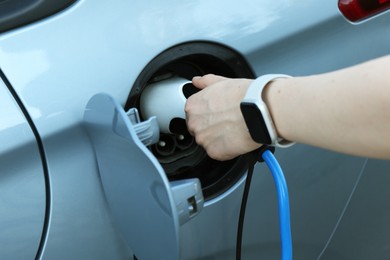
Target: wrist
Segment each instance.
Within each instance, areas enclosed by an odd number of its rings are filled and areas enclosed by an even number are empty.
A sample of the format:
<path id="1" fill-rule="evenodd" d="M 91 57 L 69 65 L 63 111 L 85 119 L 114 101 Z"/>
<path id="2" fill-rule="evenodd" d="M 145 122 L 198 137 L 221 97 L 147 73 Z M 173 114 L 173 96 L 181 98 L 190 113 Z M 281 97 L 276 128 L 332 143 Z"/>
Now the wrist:
<path id="1" fill-rule="evenodd" d="M 289 127 L 289 123 L 292 118 L 290 113 L 288 113 L 290 105 L 289 101 L 292 96 L 291 93 L 292 89 L 289 84 L 293 78 L 278 78 L 269 82 L 264 88 L 262 94 L 262 98 L 264 102 L 268 108 L 270 115 L 273 121 L 274 125 L 278 138 L 286 140 L 293 141 L 294 139 L 290 134 Z"/>
<path id="2" fill-rule="evenodd" d="M 267 105 L 263 99 L 263 92 L 265 87 L 271 82 L 279 78 L 290 78 L 290 76 L 282 74 L 267 74 L 262 76 L 261 76 L 252 82 L 247 90 L 245 95 L 240 104 L 241 111 L 250 134 L 253 140 L 258 143 L 281 147 L 288 147 L 294 144 L 293 143 L 278 136 L 273 120 Z"/>

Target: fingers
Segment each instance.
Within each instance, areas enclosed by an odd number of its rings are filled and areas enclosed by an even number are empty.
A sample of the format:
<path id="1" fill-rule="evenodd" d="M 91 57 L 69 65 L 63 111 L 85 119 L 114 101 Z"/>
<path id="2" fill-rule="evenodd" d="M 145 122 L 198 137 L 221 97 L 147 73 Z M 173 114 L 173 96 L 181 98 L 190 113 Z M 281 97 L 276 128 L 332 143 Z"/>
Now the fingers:
<path id="1" fill-rule="evenodd" d="M 212 74 L 208 74 L 206 75 L 201 77 L 199 76 L 194 77 L 192 80 L 193 85 L 198 88 L 203 89 L 207 87 L 208 86 L 223 80 L 224 80 L 228 79 L 226 78 L 225 77 Z"/>

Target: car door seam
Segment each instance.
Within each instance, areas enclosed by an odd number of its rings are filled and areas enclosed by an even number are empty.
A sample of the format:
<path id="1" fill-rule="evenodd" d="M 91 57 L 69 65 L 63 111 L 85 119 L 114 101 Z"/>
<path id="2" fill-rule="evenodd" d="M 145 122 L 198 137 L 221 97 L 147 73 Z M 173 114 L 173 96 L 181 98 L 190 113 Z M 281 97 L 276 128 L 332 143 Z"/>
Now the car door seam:
<path id="1" fill-rule="evenodd" d="M 359 174 L 354 186 L 342 211 L 340 216 L 337 221 L 324 247 L 317 258 L 317 260 L 319 260 L 323 255 L 328 247 L 340 224 L 352 198 L 357 187 L 359 183 L 364 171 L 366 167 L 368 162 L 368 158 L 366 158 L 362 167 Z"/>
<path id="2" fill-rule="evenodd" d="M 43 144 L 42 140 L 39 134 L 38 130 L 33 121 L 27 109 L 7 78 L 4 73 L 0 67 L 0 77 L 4 82 L 13 97 L 21 110 L 27 121 L 33 133 L 36 140 L 39 152 L 41 159 L 44 176 L 46 201 L 44 202 L 46 203 L 44 220 L 42 233 L 35 259 L 40 259 L 42 255 L 44 246 L 48 232 L 51 207 L 50 181 L 48 172 L 47 161 Z"/>

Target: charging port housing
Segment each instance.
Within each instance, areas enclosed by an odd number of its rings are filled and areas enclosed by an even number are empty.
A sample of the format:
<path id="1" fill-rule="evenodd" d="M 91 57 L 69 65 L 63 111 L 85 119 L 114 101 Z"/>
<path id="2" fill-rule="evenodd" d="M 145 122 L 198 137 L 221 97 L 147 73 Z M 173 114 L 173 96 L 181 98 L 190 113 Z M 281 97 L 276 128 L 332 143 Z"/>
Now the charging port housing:
<path id="1" fill-rule="evenodd" d="M 135 107 L 140 109 L 140 97 L 142 93 L 148 85 L 175 77 L 179 77 L 190 80 L 195 76 L 199 76 L 212 73 L 228 77 L 237 78 L 237 77 L 254 78 L 253 72 L 241 55 L 233 50 L 222 45 L 206 42 L 192 42 L 175 46 L 163 52 L 154 58 L 142 71 L 133 85 L 126 103 L 125 110 Z M 179 134 L 171 134 L 161 133 L 159 142 L 154 145 L 149 147 L 164 169 L 170 181 L 194 178 L 198 178 L 201 182 L 203 194 L 206 200 L 214 198 L 226 191 L 236 183 L 246 171 L 247 167 L 245 161 L 240 157 L 227 161 L 222 162 L 211 159 L 201 147 L 197 145 L 193 137 L 187 132 L 183 132 Z M 178 123 L 178 125 L 183 124 L 183 122 Z"/>

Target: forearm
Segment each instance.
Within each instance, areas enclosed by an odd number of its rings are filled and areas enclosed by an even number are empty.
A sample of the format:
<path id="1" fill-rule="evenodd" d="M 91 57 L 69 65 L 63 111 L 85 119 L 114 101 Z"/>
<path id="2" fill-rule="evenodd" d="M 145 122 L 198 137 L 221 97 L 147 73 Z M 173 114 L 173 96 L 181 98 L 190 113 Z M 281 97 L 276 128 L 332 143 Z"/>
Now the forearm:
<path id="1" fill-rule="evenodd" d="M 266 89 L 263 96 L 270 110 L 279 135 L 287 139 L 351 154 L 381 158 L 390 159 L 390 74 L 388 70 L 390 66 L 390 55 L 383 58 L 342 70 L 324 74 L 307 77 L 300 77 L 289 79 L 282 79 L 272 82 Z"/>

